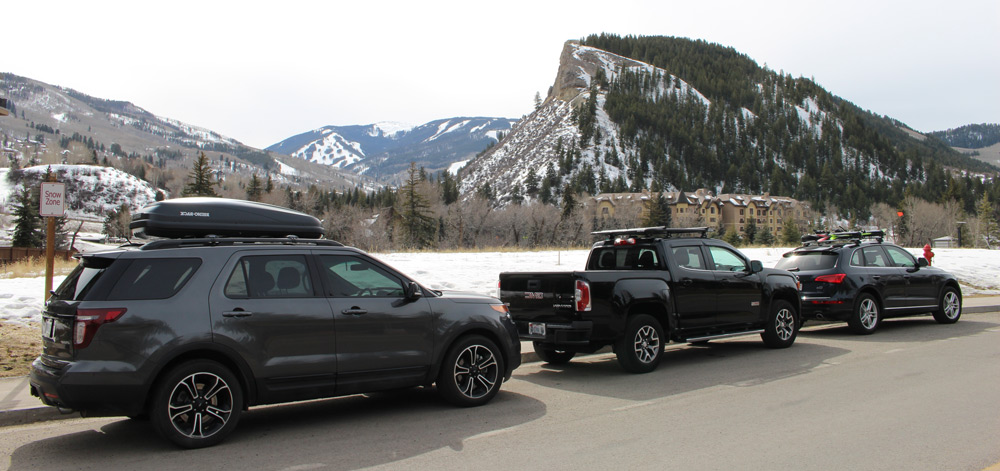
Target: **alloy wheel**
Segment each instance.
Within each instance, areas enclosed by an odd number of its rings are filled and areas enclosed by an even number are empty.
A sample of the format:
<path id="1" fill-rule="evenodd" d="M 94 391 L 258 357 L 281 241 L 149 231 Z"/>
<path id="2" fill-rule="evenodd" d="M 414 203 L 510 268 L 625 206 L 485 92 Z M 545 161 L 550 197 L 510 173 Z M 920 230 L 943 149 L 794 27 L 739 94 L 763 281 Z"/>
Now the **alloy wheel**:
<path id="1" fill-rule="evenodd" d="M 655 329 L 649 325 L 644 325 L 636 333 L 634 341 L 634 349 L 637 359 L 643 363 L 649 363 L 653 361 L 658 354 L 660 347 L 660 339 Z"/>
<path id="2" fill-rule="evenodd" d="M 487 395 L 492 391 L 496 382 L 500 380 L 499 365 L 492 351 L 484 345 L 469 345 L 458 356 L 454 366 L 454 380 L 461 394 L 471 399 L 477 399 Z"/>
<path id="3" fill-rule="evenodd" d="M 211 436 L 224 428 L 233 412 L 234 402 L 232 391 L 227 383 L 220 377 L 213 373 L 201 372 L 189 375 L 175 385 L 170 395 L 167 413 L 170 421 L 176 431 L 182 435 L 190 438 L 203 439 Z"/>

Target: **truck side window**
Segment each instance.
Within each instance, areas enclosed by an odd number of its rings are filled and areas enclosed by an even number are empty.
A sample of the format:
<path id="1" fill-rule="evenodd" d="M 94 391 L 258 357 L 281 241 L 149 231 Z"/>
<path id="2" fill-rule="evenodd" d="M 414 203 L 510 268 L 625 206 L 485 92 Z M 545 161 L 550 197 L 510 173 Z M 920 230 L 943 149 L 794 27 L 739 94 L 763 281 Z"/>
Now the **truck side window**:
<path id="1" fill-rule="evenodd" d="M 716 271 L 748 271 L 746 262 L 739 256 L 733 252 L 723 247 L 714 246 L 710 246 L 709 249 Z"/>
<path id="2" fill-rule="evenodd" d="M 655 251 L 651 249 L 641 249 L 639 255 L 636 265 L 636 268 L 642 270 L 651 270 L 659 268 L 659 266 Z"/>
<path id="3" fill-rule="evenodd" d="M 706 268 L 701 252 L 698 247 L 672 247 L 672 255 L 675 263 L 684 268 L 701 270 L 705 270 Z"/>

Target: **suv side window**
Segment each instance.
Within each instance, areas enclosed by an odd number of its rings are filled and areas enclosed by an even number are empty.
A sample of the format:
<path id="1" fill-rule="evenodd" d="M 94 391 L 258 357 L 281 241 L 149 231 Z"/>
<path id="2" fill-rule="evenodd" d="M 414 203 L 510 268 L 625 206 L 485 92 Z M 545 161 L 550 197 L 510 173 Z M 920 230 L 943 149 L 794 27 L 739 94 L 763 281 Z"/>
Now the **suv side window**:
<path id="1" fill-rule="evenodd" d="M 707 270 L 707 264 L 698 246 L 676 246 L 671 248 L 673 260 L 681 267 L 689 269 L 700 270 Z"/>
<path id="2" fill-rule="evenodd" d="M 714 263 L 715 271 L 729 271 L 733 272 L 744 271 L 748 271 L 747 265 L 743 258 L 732 251 L 726 248 L 718 246 L 709 246 L 709 251 Z"/>
<path id="3" fill-rule="evenodd" d="M 246 256 L 241 258 L 231 274 L 225 286 L 225 296 L 233 298 L 274 298 L 297 297 L 312 297 L 314 293 L 306 259 L 304 255 L 268 255 L 266 256 Z"/>
<path id="4" fill-rule="evenodd" d="M 912 255 L 906 251 L 897 247 L 891 246 L 884 246 L 885 249 L 889 255 L 894 265 L 892 266 L 908 268 L 913 268 L 917 266 L 916 261 Z"/>
<path id="5" fill-rule="evenodd" d="M 132 260 L 109 293 L 107 300 L 139 300 L 166 299 L 175 295 L 190 279 L 202 262 L 199 258 L 145 258 Z"/>
<path id="6" fill-rule="evenodd" d="M 861 267 L 865 266 L 862 256 L 862 250 L 858 249 L 852 253 L 850 262 L 851 266 L 856 266 Z"/>
<path id="7" fill-rule="evenodd" d="M 403 283 L 400 279 L 389 272 L 361 258 L 351 256 L 333 255 L 325 255 L 320 257 L 323 272 L 330 286 L 332 297 L 402 297 L 404 293 Z"/>
<path id="8" fill-rule="evenodd" d="M 861 249 L 865 261 L 865 265 L 869 267 L 888 267 L 889 265 L 880 246 L 868 246 Z"/>

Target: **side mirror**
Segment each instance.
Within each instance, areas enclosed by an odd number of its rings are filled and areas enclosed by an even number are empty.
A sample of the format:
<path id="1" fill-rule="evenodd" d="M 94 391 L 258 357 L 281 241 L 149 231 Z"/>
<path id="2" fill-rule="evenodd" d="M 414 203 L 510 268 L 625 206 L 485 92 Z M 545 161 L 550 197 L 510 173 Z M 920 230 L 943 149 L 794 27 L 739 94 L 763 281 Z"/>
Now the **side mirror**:
<path id="1" fill-rule="evenodd" d="M 918 258 L 917 263 L 918 268 L 926 267 L 930 264 L 928 262 L 925 258 L 922 257 Z"/>
<path id="2" fill-rule="evenodd" d="M 750 262 L 750 273 L 753 274 L 758 273 L 763 271 L 763 266 L 761 261 L 757 260 L 754 260 Z"/>
<path id="3" fill-rule="evenodd" d="M 423 294 L 422 290 L 419 285 L 415 282 L 411 282 L 406 286 L 405 293 L 405 298 L 409 301 L 413 301 L 421 298 Z"/>

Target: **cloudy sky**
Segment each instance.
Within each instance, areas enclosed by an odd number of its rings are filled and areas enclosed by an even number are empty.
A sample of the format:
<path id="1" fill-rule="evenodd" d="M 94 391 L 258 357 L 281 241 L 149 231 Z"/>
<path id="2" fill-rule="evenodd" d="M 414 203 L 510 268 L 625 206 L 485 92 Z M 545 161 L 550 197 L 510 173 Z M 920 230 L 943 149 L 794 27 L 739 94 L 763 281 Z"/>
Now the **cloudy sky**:
<path id="1" fill-rule="evenodd" d="M 919 131 L 942 130 L 972 123 L 1000 123 L 1000 2 L 990 0 L 923 1 L 844 0 L 835 2 L 783 1 L 523 1 L 485 2 L 455 1 L 170 1 L 7 1 L 0 10 L 0 70 L 77 90 L 101 98 L 130 101 L 154 113 L 217 131 L 253 146 L 265 147 L 293 135 L 325 125 L 347 125 L 389 121 L 420 124 L 436 119 L 461 116 L 519 117 L 531 112 L 536 91 L 544 96 L 555 77 L 563 42 L 595 33 L 678 36 L 705 40 L 732 47 L 771 69 L 815 79 L 820 85 L 863 108 L 901 120 Z"/>

